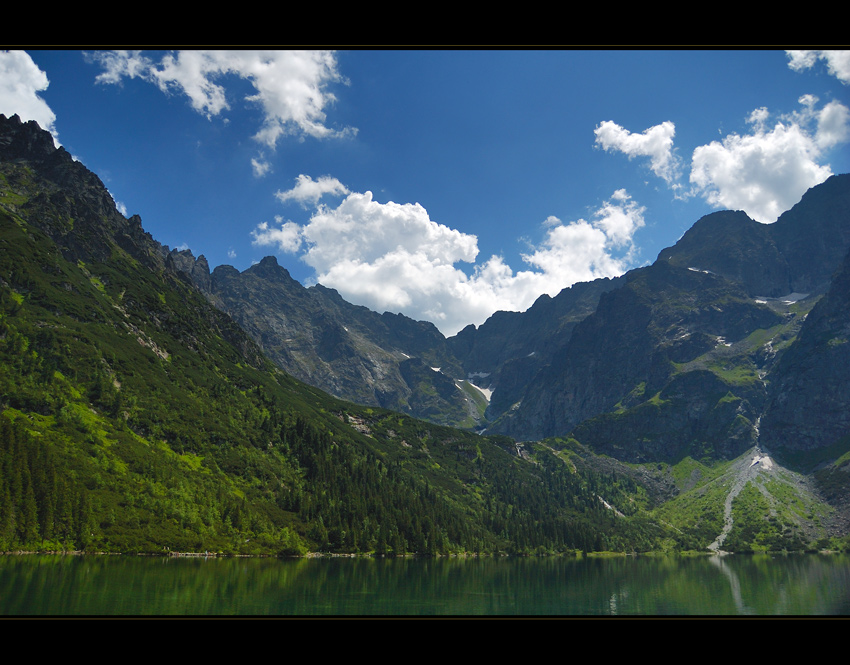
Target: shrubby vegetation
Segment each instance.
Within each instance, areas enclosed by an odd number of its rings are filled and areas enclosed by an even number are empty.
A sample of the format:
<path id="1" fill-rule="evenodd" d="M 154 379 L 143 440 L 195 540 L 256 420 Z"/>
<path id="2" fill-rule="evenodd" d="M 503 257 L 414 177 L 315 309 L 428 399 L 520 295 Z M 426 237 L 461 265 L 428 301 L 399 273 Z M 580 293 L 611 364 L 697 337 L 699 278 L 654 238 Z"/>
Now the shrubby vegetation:
<path id="1" fill-rule="evenodd" d="M 0 255 L 0 374 L 3 469 L 0 502 L 0 549 L 159 552 L 168 550 L 297 555 L 312 551 L 385 554 L 536 553 L 651 549 L 657 531 L 616 515 L 598 497 L 616 497 L 618 482 L 587 471 L 576 472 L 545 448 L 535 452 L 535 463 L 517 458 L 512 440 L 487 438 L 336 400 L 277 371 L 227 317 L 214 309 L 186 282 L 167 270 L 155 271 L 117 246 L 106 261 L 67 261 L 59 247 L 23 214 L 0 212 L 3 250 Z"/>

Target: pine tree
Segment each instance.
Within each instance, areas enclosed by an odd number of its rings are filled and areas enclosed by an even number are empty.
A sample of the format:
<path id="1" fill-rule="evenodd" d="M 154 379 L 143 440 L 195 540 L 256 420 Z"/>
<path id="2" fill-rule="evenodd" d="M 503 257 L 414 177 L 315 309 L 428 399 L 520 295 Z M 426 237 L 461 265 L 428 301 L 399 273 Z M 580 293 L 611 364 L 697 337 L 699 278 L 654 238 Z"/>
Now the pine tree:
<path id="1" fill-rule="evenodd" d="M 18 533 L 20 541 L 24 545 L 33 545 L 38 539 L 39 533 L 37 505 L 29 470 L 25 466 L 25 472 L 23 475 L 24 484 L 23 501 L 21 508 L 21 518 L 18 525 Z"/>

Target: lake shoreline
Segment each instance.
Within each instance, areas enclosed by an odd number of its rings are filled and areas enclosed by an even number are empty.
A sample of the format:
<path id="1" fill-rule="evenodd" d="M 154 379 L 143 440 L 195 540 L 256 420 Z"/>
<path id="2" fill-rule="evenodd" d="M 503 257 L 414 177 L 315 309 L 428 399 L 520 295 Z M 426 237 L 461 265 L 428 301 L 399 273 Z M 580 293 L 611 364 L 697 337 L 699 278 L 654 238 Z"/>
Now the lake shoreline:
<path id="1" fill-rule="evenodd" d="M 612 552 L 608 551 L 534 554 L 477 553 L 421 554 L 409 553 L 396 555 L 390 554 L 360 553 L 336 553 L 312 552 L 301 555 L 269 554 L 248 554 L 213 552 L 132 552 L 37 550 L 1 551 L 0 556 L 56 555 L 67 556 L 153 557 L 184 558 L 211 558 L 230 559 L 237 558 L 260 559 L 380 559 L 394 560 L 403 559 L 497 559 L 501 558 L 524 559 L 591 559 L 681 557 L 681 558 L 769 555 L 769 556 L 814 554 L 819 555 L 839 555 L 847 553 L 838 550 L 823 550 L 729 552 L 725 551 L 686 551 Z"/>

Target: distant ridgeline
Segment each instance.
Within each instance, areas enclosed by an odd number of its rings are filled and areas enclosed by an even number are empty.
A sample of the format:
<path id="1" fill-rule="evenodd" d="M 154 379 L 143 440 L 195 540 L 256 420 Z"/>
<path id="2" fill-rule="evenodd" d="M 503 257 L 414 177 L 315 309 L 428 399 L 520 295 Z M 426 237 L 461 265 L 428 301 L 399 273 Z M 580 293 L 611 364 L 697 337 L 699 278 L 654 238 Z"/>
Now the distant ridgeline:
<path id="1" fill-rule="evenodd" d="M 723 211 L 702 217 L 675 246 L 662 251 L 654 264 L 617 278 L 576 284 L 552 298 L 543 294 L 527 312 L 497 312 L 478 328 L 471 325 L 447 340 L 431 324 L 346 303 L 336 291 L 320 286 L 304 288 L 271 256 L 241 273 L 230 266 L 220 266 L 211 273 L 205 258 L 174 250 L 170 257 L 214 303 L 231 314 L 277 365 L 302 380 L 346 400 L 401 411 L 440 424 L 508 435 L 521 441 L 568 435 L 580 427 L 584 437 L 609 453 L 635 461 L 674 458 L 690 453 L 730 459 L 754 444 L 760 432 L 775 448 L 808 449 L 830 446 L 849 431 L 841 388 L 847 378 L 832 376 L 827 419 L 823 407 L 786 409 L 789 380 L 775 381 L 774 365 L 795 339 L 811 307 L 828 291 L 850 248 L 850 176 L 842 174 L 810 190 L 797 205 L 770 225 L 755 222 L 742 212 Z M 792 391 L 810 400 L 827 391 L 813 389 L 823 377 L 809 369 L 810 389 Z M 799 423 L 796 436 L 784 436 L 781 413 Z M 822 368 L 845 366 L 822 357 Z M 844 352 L 834 340 L 829 353 Z M 783 375 L 790 371 L 787 363 L 775 369 Z"/>
<path id="2" fill-rule="evenodd" d="M 760 225 L 738 211 L 705 216 L 654 264 L 619 277 L 575 285 L 521 313 L 501 312 L 447 340 L 430 324 L 353 305 L 325 286 L 303 288 L 271 257 L 242 272 L 163 246 L 143 230 L 139 216 L 123 217 L 101 182 L 33 122 L 0 118 L 0 550 L 172 551 L 299 555 L 312 551 L 379 554 L 530 553 L 704 549 L 723 528 L 725 494 L 718 493 L 738 456 L 753 448 L 804 474 L 816 494 L 787 496 L 768 483 L 761 488 L 779 498 L 771 519 L 746 522 L 734 506 L 728 543 L 738 550 L 802 548 L 847 534 L 840 526 L 850 504 L 847 475 L 850 452 L 850 175 L 834 176 L 808 193 L 773 225 Z M 764 495 L 745 489 L 736 505 L 758 514 Z"/>

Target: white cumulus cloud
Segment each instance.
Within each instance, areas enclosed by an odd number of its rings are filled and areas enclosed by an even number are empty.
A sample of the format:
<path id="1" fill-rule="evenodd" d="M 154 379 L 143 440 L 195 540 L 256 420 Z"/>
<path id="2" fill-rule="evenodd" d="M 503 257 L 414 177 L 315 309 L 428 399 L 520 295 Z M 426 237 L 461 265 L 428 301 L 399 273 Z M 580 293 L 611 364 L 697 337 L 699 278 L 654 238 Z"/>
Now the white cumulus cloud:
<path id="1" fill-rule="evenodd" d="M 282 202 L 293 200 L 297 201 L 306 206 L 309 204 L 316 205 L 325 194 L 336 195 L 343 195 L 351 193 L 338 179 L 328 176 L 321 176 L 317 181 L 306 175 L 302 174 L 297 177 L 295 186 L 289 190 L 276 192 L 275 196 Z"/>
<path id="2" fill-rule="evenodd" d="M 264 176 L 268 174 L 272 169 L 272 165 L 266 160 L 262 158 L 252 158 L 251 163 L 252 167 L 255 177 L 259 178 Z"/>
<path id="3" fill-rule="evenodd" d="M 789 50 L 785 52 L 789 59 L 788 66 L 795 71 L 803 71 L 811 68 L 820 60 L 824 61 L 830 74 L 834 76 L 845 84 L 850 84 L 850 50 Z"/>
<path id="4" fill-rule="evenodd" d="M 828 164 L 823 164 L 824 151 L 847 141 L 850 136 L 850 111 L 838 102 L 831 102 L 817 111 L 817 97 L 806 95 L 800 98 L 802 110 L 778 119 L 771 128 L 768 123 L 770 115 L 765 107 L 752 112 L 748 120 L 753 130 L 747 135 L 730 134 L 720 141 L 697 147 L 693 153 L 690 180 L 696 193 L 701 194 L 712 206 L 745 210 L 753 219 L 765 223 L 773 223 L 780 214 L 794 205 L 806 190 L 826 180 L 833 173 Z"/>
<path id="5" fill-rule="evenodd" d="M 42 129 L 52 132 L 55 141 L 57 135 L 55 124 L 56 115 L 39 93 L 47 89 L 49 85 L 48 77 L 35 63 L 25 51 L 0 51 L 0 112 L 9 117 L 16 114 L 24 121 L 35 120 Z"/>
<path id="6" fill-rule="evenodd" d="M 817 128 L 814 139 L 821 150 L 826 150 L 834 146 L 847 142 L 850 137 L 850 110 L 845 106 L 837 101 L 833 101 L 826 105 L 817 115 Z"/>
<path id="7" fill-rule="evenodd" d="M 627 155 L 630 160 L 636 157 L 648 157 L 650 161 L 650 168 L 656 176 L 663 178 L 672 187 L 680 174 L 681 164 L 673 149 L 673 139 L 675 135 L 675 125 L 670 120 L 649 128 L 640 134 L 634 133 L 611 121 L 604 121 L 598 125 L 594 131 L 596 138 L 596 144 L 608 151 L 619 151 Z"/>
<path id="8" fill-rule="evenodd" d="M 302 231 L 299 225 L 291 221 L 284 222 L 283 218 L 277 215 L 276 220 L 278 227 L 272 227 L 266 222 L 260 223 L 255 230 L 251 233 L 254 244 L 263 246 L 276 245 L 279 251 L 288 252 L 295 252 L 300 249 L 302 241 Z"/>
<path id="9" fill-rule="evenodd" d="M 651 170 L 682 196 L 702 196 L 710 205 L 720 208 L 741 209 L 758 222 L 771 223 L 797 202 L 806 190 L 826 180 L 833 172 L 826 161 L 827 151 L 850 140 L 850 109 L 836 100 L 818 108 L 819 100 L 813 95 L 805 95 L 799 98 L 800 107 L 797 111 L 778 117 L 771 126 L 771 114 L 766 107 L 755 109 L 747 119 L 750 130 L 747 134 L 729 134 L 724 139 L 700 146 L 693 151 L 690 167 L 690 191 L 683 194 L 679 179 L 684 166 L 673 149 L 674 125 L 668 121 L 636 134 L 611 121 L 602 122 L 595 129 L 595 144 L 609 151 L 621 152 L 630 158 L 649 157 Z M 799 62 L 808 62 L 800 55 Z"/>
<path id="10" fill-rule="evenodd" d="M 379 203 L 370 192 L 349 194 L 336 208 L 320 204 L 306 225 L 300 225 L 277 218 L 276 225 L 260 224 L 252 233 L 254 244 L 276 247 L 278 251 L 302 252 L 301 259 L 314 269 L 317 282 L 336 289 L 347 299 L 379 311 L 402 311 L 411 318 L 432 321 L 448 336 L 470 323 L 481 324 L 496 310 L 523 311 L 543 293 L 553 295 L 575 282 L 619 275 L 632 266 L 635 250 L 632 235 L 644 224 L 643 211 L 624 190 L 619 190 L 587 220 L 564 223 L 551 216 L 542 225 L 546 229 L 543 241 L 522 257 L 531 269 L 514 272 L 499 255 L 476 265 L 479 251 L 477 238 L 433 221 L 421 204 Z M 466 264 L 472 269 L 462 270 L 458 264 Z"/>
<path id="11" fill-rule="evenodd" d="M 263 123 L 253 138 L 273 149 L 281 136 L 298 133 L 319 138 L 345 135 L 357 132 L 354 128 L 334 129 L 328 127 L 325 109 L 334 103 L 335 97 L 328 89 L 329 84 L 345 82 L 338 69 L 335 53 L 330 51 L 224 50 L 188 50 L 164 55 L 158 62 L 138 51 L 113 51 L 88 53 L 89 60 L 100 65 L 103 70 L 96 78 L 98 83 L 117 84 L 128 78 L 138 78 L 157 85 L 163 92 L 185 94 L 194 109 L 208 117 L 218 116 L 232 107 L 224 83 L 229 74 L 251 82 L 255 93 L 244 97 L 246 104 L 258 106 L 263 112 Z M 254 165 L 262 171 L 262 162 Z"/>

